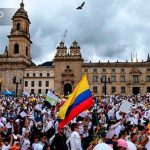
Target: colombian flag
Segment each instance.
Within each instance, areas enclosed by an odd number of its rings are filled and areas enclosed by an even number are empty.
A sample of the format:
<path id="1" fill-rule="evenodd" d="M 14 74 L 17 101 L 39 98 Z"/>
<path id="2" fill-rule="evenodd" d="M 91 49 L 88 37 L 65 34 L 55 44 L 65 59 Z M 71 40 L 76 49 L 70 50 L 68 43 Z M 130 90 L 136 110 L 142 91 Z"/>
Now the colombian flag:
<path id="1" fill-rule="evenodd" d="M 75 117 L 79 115 L 79 114 L 93 105 L 93 100 L 91 92 L 89 88 L 88 82 L 86 74 L 85 73 L 82 77 L 82 78 L 73 92 L 64 104 L 60 109 L 60 111 L 58 113 L 58 119 L 62 119 L 61 120 L 59 123 L 58 127 L 61 128 L 67 124 Z"/>

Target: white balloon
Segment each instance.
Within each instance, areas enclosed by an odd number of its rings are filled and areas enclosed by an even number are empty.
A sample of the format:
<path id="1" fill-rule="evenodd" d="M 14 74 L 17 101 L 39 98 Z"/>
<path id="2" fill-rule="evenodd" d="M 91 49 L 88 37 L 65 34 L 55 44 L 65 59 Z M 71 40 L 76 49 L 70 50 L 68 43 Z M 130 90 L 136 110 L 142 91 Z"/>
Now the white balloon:
<path id="1" fill-rule="evenodd" d="M 107 145 L 109 144 L 104 143 L 100 143 L 96 145 L 93 150 L 114 150 L 110 147 L 112 146 Z"/>

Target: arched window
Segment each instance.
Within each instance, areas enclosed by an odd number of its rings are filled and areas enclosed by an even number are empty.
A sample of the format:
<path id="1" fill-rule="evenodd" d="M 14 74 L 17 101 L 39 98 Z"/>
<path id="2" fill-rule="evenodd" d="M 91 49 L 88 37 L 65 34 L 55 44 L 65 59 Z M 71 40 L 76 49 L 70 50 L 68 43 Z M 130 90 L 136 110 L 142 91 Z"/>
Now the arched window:
<path id="1" fill-rule="evenodd" d="M 14 54 L 18 54 L 19 52 L 19 45 L 16 43 L 14 46 Z"/>
<path id="2" fill-rule="evenodd" d="M 26 54 L 28 57 L 28 47 L 26 45 Z"/>
<path id="3" fill-rule="evenodd" d="M 17 30 L 20 30 L 20 23 L 17 23 Z"/>
<path id="4" fill-rule="evenodd" d="M 26 31 L 28 34 L 28 27 L 26 25 Z"/>

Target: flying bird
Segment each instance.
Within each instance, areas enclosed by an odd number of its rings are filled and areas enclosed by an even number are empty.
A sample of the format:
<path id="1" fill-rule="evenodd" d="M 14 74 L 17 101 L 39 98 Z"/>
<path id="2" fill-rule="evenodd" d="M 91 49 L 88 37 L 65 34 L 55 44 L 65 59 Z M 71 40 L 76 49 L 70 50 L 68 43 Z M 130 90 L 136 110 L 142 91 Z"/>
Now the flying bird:
<path id="1" fill-rule="evenodd" d="M 80 6 L 75 9 L 82 9 L 85 3 L 84 1 Z"/>

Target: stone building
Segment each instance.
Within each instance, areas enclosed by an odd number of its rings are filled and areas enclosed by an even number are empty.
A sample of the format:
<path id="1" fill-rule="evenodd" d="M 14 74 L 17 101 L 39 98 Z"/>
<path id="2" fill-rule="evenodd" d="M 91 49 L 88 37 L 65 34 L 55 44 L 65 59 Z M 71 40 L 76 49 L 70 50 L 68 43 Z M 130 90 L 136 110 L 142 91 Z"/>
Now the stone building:
<path id="1" fill-rule="evenodd" d="M 80 51 L 80 47 L 79 47 L 77 42 L 75 40 L 69 50 L 67 48 L 62 41 L 58 47 L 57 46 L 57 51 L 54 60 L 54 74 L 55 72 L 54 79 L 54 90 L 59 92 L 57 93 L 61 94 L 63 93 L 66 95 L 70 93 L 71 93 L 74 88 L 78 83 L 81 78 L 82 74 L 82 70 L 83 60 Z"/>
<path id="2" fill-rule="evenodd" d="M 28 17 L 27 13 L 24 9 L 24 4 L 22 3 L 21 2 L 20 7 L 16 12 L 12 18 L 12 27 L 9 35 L 8 36 L 9 41 L 8 42 L 8 47 L 6 47 L 4 54 L 0 55 L 0 76 L 3 80 L 1 82 L 1 89 L 2 91 L 7 89 L 9 90 L 13 90 L 17 88 L 17 90 L 20 94 L 23 89 L 24 83 L 23 85 L 24 79 L 24 70 L 32 65 L 33 65 L 33 63 L 31 59 L 31 46 L 32 42 L 30 38 L 29 28 L 30 24 L 30 21 Z"/>
<path id="3" fill-rule="evenodd" d="M 12 28 L 8 37 L 8 48 L 7 46 L 3 54 L 0 55 L 0 90 L 1 92 L 7 89 L 10 91 L 15 91 L 19 96 L 25 91 L 32 94 L 46 93 L 49 90 L 54 90 L 56 94 L 62 95 L 66 95 L 71 93 L 80 80 L 83 73 L 86 73 L 88 77 L 90 88 L 95 95 L 125 94 L 139 94 L 150 93 L 150 59 L 149 54 L 146 61 L 138 62 L 127 62 L 129 61 L 121 62 L 99 62 L 95 63 L 89 62 L 90 63 L 85 63 L 80 50 L 80 47 L 76 41 L 74 41 L 69 49 L 66 47 L 64 42 L 60 42 L 60 43 L 56 49 L 56 53 L 53 61 L 49 61 L 37 66 L 32 62 L 31 53 L 31 46 L 32 42 L 30 37 L 30 33 L 29 29 L 30 23 L 27 12 L 25 11 L 23 2 L 22 2 L 19 9 L 17 10 L 12 19 Z"/>

